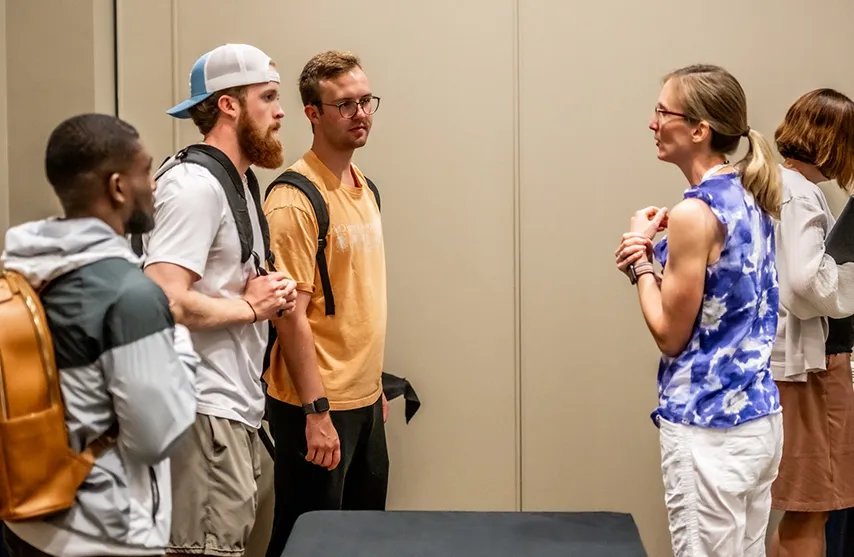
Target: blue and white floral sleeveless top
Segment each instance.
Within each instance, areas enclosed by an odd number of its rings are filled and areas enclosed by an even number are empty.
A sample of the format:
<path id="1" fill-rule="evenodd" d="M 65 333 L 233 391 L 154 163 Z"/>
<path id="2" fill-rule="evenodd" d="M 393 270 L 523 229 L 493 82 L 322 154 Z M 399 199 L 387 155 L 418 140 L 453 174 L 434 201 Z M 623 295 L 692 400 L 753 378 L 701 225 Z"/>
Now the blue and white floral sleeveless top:
<path id="1" fill-rule="evenodd" d="M 778 391 L 770 370 L 770 358 L 777 327 L 779 297 L 773 222 L 757 205 L 751 194 L 744 189 L 737 173 L 712 176 L 686 191 L 682 197 L 702 199 L 725 226 L 726 236 L 719 261 L 707 266 L 702 305 L 689 342 L 682 354 L 674 359 L 662 354 L 658 375 L 659 406 L 650 416 L 657 425 L 659 418 L 675 423 L 715 428 L 727 428 L 780 411 Z M 668 246 L 665 238 L 654 247 L 655 258 L 666 267 Z"/>

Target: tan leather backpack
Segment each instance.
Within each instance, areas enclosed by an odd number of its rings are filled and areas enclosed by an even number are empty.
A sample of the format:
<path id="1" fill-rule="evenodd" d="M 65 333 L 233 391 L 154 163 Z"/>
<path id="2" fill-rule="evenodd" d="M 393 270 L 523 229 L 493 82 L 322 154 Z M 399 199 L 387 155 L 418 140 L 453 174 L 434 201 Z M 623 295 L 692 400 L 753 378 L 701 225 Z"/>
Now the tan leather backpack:
<path id="1" fill-rule="evenodd" d="M 45 313 L 38 294 L 20 274 L 4 269 L 0 274 L 0 520 L 15 521 L 36 518 L 71 507 L 80 484 L 86 479 L 97 456 L 113 441 L 112 432 L 99 438 L 80 453 L 73 451 L 69 444 L 64 415 L 64 408 L 52 340 Z"/>

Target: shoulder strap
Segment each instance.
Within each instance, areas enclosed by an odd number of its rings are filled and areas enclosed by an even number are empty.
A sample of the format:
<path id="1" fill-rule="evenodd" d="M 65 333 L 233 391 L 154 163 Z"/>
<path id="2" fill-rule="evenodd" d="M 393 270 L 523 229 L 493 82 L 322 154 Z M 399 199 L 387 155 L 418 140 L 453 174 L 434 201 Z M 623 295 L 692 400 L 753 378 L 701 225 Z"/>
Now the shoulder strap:
<path id="1" fill-rule="evenodd" d="M 334 297 L 328 272 L 328 266 L 325 254 L 329 224 L 329 214 L 325 201 L 317 187 L 305 176 L 293 170 L 288 170 L 276 178 L 267 188 L 265 194 L 266 200 L 273 188 L 280 184 L 289 184 L 301 191 L 310 201 L 318 223 L 318 248 L 316 254 L 316 259 L 323 289 L 326 308 L 326 315 L 335 315 Z M 367 184 L 374 196 L 379 210 L 381 211 L 381 198 L 377 187 L 370 179 L 366 177 Z"/>
<path id="2" fill-rule="evenodd" d="M 252 196 L 263 241 L 264 259 L 271 269 L 274 268 L 275 258 L 270 247 L 270 237 L 269 226 L 263 211 L 262 200 L 260 196 L 260 186 L 256 176 L 251 168 L 247 170 L 247 177 L 248 187 Z M 257 261 L 256 266 L 260 268 Z"/>
<path id="3" fill-rule="evenodd" d="M 180 159 L 169 156 L 164 159 L 161 164 L 158 170 L 155 174 L 154 179 L 156 181 L 166 172 L 175 166 L 183 161 Z M 170 159 L 172 159 L 170 164 Z"/>
<path id="4" fill-rule="evenodd" d="M 133 251 L 138 257 L 142 257 L 144 252 L 143 245 L 143 238 L 142 234 L 130 234 L 130 241 L 131 247 Z"/>
<path id="5" fill-rule="evenodd" d="M 241 262 L 247 262 L 251 256 L 255 258 L 256 267 L 260 269 L 260 260 L 253 250 L 254 237 L 248 206 L 243 187 L 243 182 L 237 169 L 225 153 L 210 145 L 204 144 L 195 144 L 182 149 L 171 160 L 167 159 L 156 173 L 155 181 L 176 165 L 188 162 L 200 165 L 209 170 L 221 185 L 228 201 L 237 228 L 241 246 Z M 269 231 L 263 213 L 257 179 L 251 169 L 247 171 L 247 179 L 264 241 L 265 260 L 271 262 L 271 253 L 269 249 Z M 131 235 L 131 245 L 138 256 L 142 256 L 142 235 Z"/>
<path id="6" fill-rule="evenodd" d="M 309 200 L 316 216 L 318 227 L 318 248 L 316 254 L 316 259 L 323 289 L 326 308 L 326 315 L 335 315 L 334 298 L 328 273 L 328 268 L 325 253 L 329 224 L 328 208 L 322 195 L 315 185 L 303 175 L 293 170 L 287 170 L 276 178 L 267 188 L 265 194 L 265 200 L 278 184 L 288 184 L 300 190 Z"/>
<path id="7" fill-rule="evenodd" d="M 241 245 L 241 262 L 245 263 L 253 254 L 253 234 L 243 187 L 243 183 L 238 171 L 227 155 L 215 147 L 204 144 L 195 144 L 187 147 L 177 154 L 176 158 L 186 162 L 198 164 L 208 169 L 222 186 L 234 218 Z"/>
<path id="8" fill-rule="evenodd" d="M 377 186 L 369 178 L 365 177 L 368 186 L 373 193 L 379 210 L 381 213 L 381 198 Z"/>

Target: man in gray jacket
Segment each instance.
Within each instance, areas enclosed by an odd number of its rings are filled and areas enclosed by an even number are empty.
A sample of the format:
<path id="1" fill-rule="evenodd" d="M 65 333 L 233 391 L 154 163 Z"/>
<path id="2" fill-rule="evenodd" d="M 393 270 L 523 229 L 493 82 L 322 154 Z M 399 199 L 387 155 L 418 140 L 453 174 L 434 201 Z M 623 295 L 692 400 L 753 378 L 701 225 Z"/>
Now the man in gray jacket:
<path id="1" fill-rule="evenodd" d="M 79 491 L 74 507 L 39 521 L 6 522 L 4 535 L 12 557 L 59 556 L 66 557 L 163 555 L 169 538 L 172 510 L 169 454 L 176 441 L 193 424 L 196 412 L 194 374 L 198 361 L 185 328 L 176 326 L 165 293 L 142 272 L 124 234 L 147 232 L 153 225 L 153 187 L 151 157 L 133 127 L 112 116 L 87 113 L 62 122 L 48 140 L 45 165 L 47 176 L 63 207 L 64 217 L 26 223 L 7 231 L 3 265 L 24 275 L 34 288 L 45 287 L 41 295 L 58 363 L 70 444 L 77 451 L 118 423 L 118 441 L 101 454 Z"/>

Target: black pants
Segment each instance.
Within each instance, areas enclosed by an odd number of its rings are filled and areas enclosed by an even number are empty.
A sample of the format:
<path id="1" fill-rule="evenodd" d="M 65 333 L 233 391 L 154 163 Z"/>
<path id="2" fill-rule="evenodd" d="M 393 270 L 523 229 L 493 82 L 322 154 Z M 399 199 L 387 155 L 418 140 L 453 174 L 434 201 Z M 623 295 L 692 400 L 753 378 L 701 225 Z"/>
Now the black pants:
<path id="1" fill-rule="evenodd" d="M 339 437 L 341 456 L 340 464 L 332 472 L 305 460 L 307 446 L 305 433 L 306 418 L 301 408 L 268 397 L 268 419 L 275 446 L 274 480 L 275 502 L 271 537 L 267 551 L 267 557 L 281 557 L 295 521 L 303 513 L 315 510 L 385 510 L 388 480 L 389 462 L 380 398 L 372 406 L 351 410 L 330 412 L 330 417 Z"/>
<path id="2" fill-rule="evenodd" d="M 854 554 L 854 508 L 830 511 L 826 529 L 826 539 L 827 543 L 826 552 L 826 557 L 848 557 Z"/>

